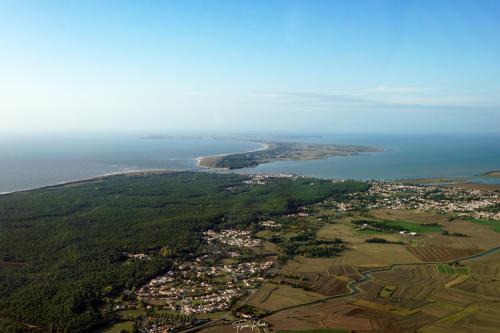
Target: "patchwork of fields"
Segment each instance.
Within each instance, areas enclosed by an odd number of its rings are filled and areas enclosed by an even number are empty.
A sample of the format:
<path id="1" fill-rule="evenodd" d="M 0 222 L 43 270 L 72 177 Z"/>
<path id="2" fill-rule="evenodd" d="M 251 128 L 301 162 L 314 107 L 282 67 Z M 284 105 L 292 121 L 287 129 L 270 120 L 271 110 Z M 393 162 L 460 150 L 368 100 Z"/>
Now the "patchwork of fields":
<path id="1" fill-rule="evenodd" d="M 406 221 L 398 225 L 418 224 L 413 230 L 424 230 L 411 238 L 392 232 L 376 232 L 377 237 L 385 239 L 388 243 L 366 243 L 374 235 L 360 229 L 353 221 L 362 219 L 356 215 L 339 219 L 333 223 L 323 223 L 317 232 L 317 238 L 326 240 L 340 238 L 348 242 L 345 251 L 337 257 L 327 258 L 294 257 L 287 262 L 273 279 L 273 289 L 266 285 L 256 293 L 250 304 L 269 313 L 262 317 L 268 322 L 272 332 L 322 332 L 329 329 L 362 332 L 486 332 L 497 332 L 500 325 L 500 309 L 497 305 L 500 300 L 500 251 L 472 259 L 467 258 L 500 245 L 500 235 L 490 228 L 464 221 L 450 221 L 442 216 L 410 211 L 379 210 L 371 212 L 369 218 L 378 221 L 391 220 Z M 286 300 L 275 297 L 271 305 L 267 299 L 261 305 L 254 299 L 265 298 L 266 292 L 272 294 L 288 285 L 294 295 L 300 295 L 303 289 L 323 296 L 323 300 L 313 300 L 291 306 Z M 468 233 L 463 237 L 446 235 L 444 231 Z M 429 230 L 421 226 L 430 223 L 436 224 Z M 465 224 L 472 225 L 468 229 Z"/>

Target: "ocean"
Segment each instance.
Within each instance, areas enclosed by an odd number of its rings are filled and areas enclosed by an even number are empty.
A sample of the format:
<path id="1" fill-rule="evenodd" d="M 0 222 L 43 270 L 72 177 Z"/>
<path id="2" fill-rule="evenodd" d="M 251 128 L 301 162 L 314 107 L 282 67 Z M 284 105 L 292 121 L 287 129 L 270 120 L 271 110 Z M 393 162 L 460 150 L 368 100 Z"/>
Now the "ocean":
<path id="1" fill-rule="evenodd" d="M 386 151 L 379 153 L 362 154 L 344 157 L 338 156 L 320 160 L 296 161 L 281 161 L 264 164 L 243 172 L 270 173 L 290 172 L 302 175 L 327 178 L 395 180 L 409 178 L 454 177 L 473 178 L 475 182 L 498 183 L 500 179 L 488 177 L 473 177 L 486 172 L 500 169 L 500 134 L 434 135 L 422 135 L 338 134 L 336 135 L 323 135 L 319 137 L 303 138 L 302 141 L 320 143 L 330 143 L 364 145 L 380 147 Z"/>
<path id="2" fill-rule="evenodd" d="M 185 170 L 193 170 L 198 168 L 196 158 L 200 156 L 239 152 L 257 149 L 263 146 L 257 143 L 225 139 L 216 139 L 209 137 L 185 137 L 143 138 L 139 135 L 133 134 L 127 134 L 99 135 L 42 135 L 0 137 L 0 193 L 34 188 L 66 182 L 90 178 L 97 176 L 137 170 L 158 169 Z"/>
<path id="3" fill-rule="evenodd" d="M 101 175 L 137 170 L 156 169 L 197 170 L 196 158 L 200 156 L 240 152 L 261 148 L 259 143 L 210 137 L 160 137 L 144 138 L 135 134 L 75 134 L 71 135 L 14 135 L 0 137 L 0 193 L 15 191 L 89 178 Z M 300 136 L 275 136 L 270 139 L 286 141 L 366 145 L 384 148 L 384 152 L 342 157 L 333 157 L 323 160 L 289 161 L 274 162 L 238 171 L 245 173 L 288 173 L 325 178 L 366 179 L 392 180 L 406 178 L 451 177 L 469 177 L 489 171 L 500 169 L 500 135 L 403 135 L 359 134 L 330 134 L 311 136 L 304 134 Z M 478 182 L 500 182 L 498 178 L 474 177 Z"/>

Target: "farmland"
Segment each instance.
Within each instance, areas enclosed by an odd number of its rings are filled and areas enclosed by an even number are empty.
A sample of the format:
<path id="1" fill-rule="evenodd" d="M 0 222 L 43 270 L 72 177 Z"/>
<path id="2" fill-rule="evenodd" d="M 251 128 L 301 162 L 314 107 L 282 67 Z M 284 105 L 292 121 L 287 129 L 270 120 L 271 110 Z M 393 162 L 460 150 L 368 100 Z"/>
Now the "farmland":
<path id="1" fill-rule="evenodd" d="M 377 209 L 360 212 L 355 211 L 345 216 L 336 217 L 333 222 L 327 218 L 328 210 L 319 208 L 315 213 L 328 223 L 324 223 L 310 219 L 310 223 L 318 224 L 316 238 L 328 240 L 339 238 L 346 242 L 346 248 L 340 255 L 330 258 L 295 257 L 287 262 L 278 273 L 278 277 L 301 288 L 311 290 L 311 280 L 318 281 L 329 276 L 344 282 L 345 289 L 339 289 L 322 302 L 313 302 L 275 312 L 263 317 L 277 332 L 284 330 L 343 328 L 354 331 L 411 332 L 417 330 L 424 332 L 448 331 L 494 332 L 500 321 L 495 315 L 500 312 L 496 310 L 482 311 L 490 307 L 494 308 L 500 294 L 500 264 L 494 260 L 500 257 L 499 252 L 469 260 L 461 260 L 500 245 L 498 235 L 490 226 L 459 219 L 451 219 L 445 215 L 412 210 Z M 372 232 L 360 229 L 360 223 L 355 221 L 373 221 L 388 226 Z M 384 244 L 365 242 L 375 234 L 389 242 Z M 343 296 L 354 282 L 360 292 L 351 292 L 351 296 Z M 448 236 L 453 232 L 467 234 L 467 238 Z M 400 233 L 401 229 L 418 234 L 408 235 Z M 363 281 L 361 276 L 367 276 L 367 280 Z"/>
<path id="2" fill-rule="evenodd" d="M 23 284 L 11 285 L 29 303 L 10 302 L 16 295 L 3 292 L 0 330 L 15 331 L 37 322 L 26 309 L 46 305 L 46 318 L 40 318 L 41 331 L 54 321 L 53 330 L 85 331 L 89 326 L 98 332 L 135 331 L 153 332 L 159 329 L 178 331 L 197 329 L 201 332 L 250 332 L 257 327 L 272 332 L 335 332 L 339 331 L 384 332 L 448 332 L 452 331 L 493 332 L 500 324 L 500 312 L 496 306 L 500 298 L 500 237 L 497 222 L 488 218 L 497 215 L 496 193 L 459 190 L 422 189 L 418 187 L 374 182 L 330 181 L 286 175 L 277 177 L 262 175 L 245 176 L 192 173 L 162 174 L 112 177 L 6 196 L 0 200 L 4 213 L 1 267 L 1 283 L 13 284 L 12 276 L 23 276 Z M 28 285 L 48 285 L 44 273 L 57 275 L 60 289 L 48 288 L 59 298 L 72 294 L 75 286 L 82 308 L 51 303 L 49 296 L 35 303 L 37 292 Z M 21 235 L 30 236 L 37 245 L 49 241 L 54 245 L 35 249 L 19 241 Z M 71 311 L 81 312 L 73 322 L 59 319 L 57 312 L 71 318 Z M 53 258 L 53 267 L 41 260 L 29 261 L 43 256 Z M 50 201 L 49 208 L 41 209 L 37 200 Z M 81 265 L 106 268 L 98 270 L 82 270 Z M 124 204 L 136 206 L 136 210 L 124 209 Z M 51 251 L 54 246 L 65 250 Z"/>

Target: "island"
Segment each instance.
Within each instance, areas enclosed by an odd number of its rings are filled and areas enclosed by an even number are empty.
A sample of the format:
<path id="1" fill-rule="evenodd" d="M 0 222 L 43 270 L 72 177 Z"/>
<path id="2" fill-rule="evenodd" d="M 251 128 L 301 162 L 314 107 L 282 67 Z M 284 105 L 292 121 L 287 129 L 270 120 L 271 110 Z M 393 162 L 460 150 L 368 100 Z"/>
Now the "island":
<path id="1" fill-rule="evenodd" d="M 311 143 L 277 142 L 267 142 L 259 140 L 252 140 L 252 141 L 263 145 L 263 148 L 247 152 L 231 154 L 227 154 L 211 156 L 206 156 L 198 158 L 198 166 L 206 168 L 212 168 L 229 169 L 227 170 L 255 167 L 261 164 L 275 161 L 294 160 L 322 159 L 334 156 L 348 156 L 361 153 L 380 152 L 384 150 L 376 147 L 349 145 L 323 144 Z"/>

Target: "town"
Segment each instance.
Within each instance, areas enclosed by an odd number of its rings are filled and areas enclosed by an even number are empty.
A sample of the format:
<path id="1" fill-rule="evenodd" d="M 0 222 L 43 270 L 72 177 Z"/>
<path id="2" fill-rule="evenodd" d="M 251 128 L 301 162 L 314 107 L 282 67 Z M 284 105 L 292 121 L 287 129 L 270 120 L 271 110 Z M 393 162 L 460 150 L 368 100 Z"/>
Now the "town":
<path id="1" fill-rule="evenodd" d="M 261 246 L 261 240 L 252 237 L 250 231 L 229 229 L 220 231 L 210 230 L 202 234 L 204 241 L 209 245 L 217 245 L 212 252 L 188 262 L 173 262 L 172 268 L 166 273 L 151 280 L 136 292 L 136 297 L 150 308 L 154 307 L 183 314 L 188 321 L 177 321 L 177 326 L 173 325 L 173 321 L 163 320 L 164 325 L 158 325 L 157 321 L 147 320 L 141 322 L 141 331 L 148 332 L 166 332 L 170 329 L 184 327 L 192 322 L 192 315 L 224 311 L 229 310 L 236 299 L 247 293 L 249 289 L 255 289 L 263 282 L 266 274 L 276 263 L 276 257 L 271 256 L 257 260 L 238 262 L 234 258 L 240 256 L 245 248 L 257 248 Z"/>
<path id="2" fill-rule="evenodd" d="M 348 199 L 340 201 L 331 200 L 336 206 L 339 213 L 362 208 L 369 209 L 385 208 L 390 209 L 413 209 L 426 212 L 437 212 L 457 217 L 461 217 L 477 219 L 500 220 L 500 212 L 497 210 L 500 205 L 500 195 L 496 192 L 492 192 L 476 190 L 459 187 L 408 185 L 397 183 L 377 181 L 370 181 L 371 187 L 368 192 L 362 192 L 349 195 Z"/>

